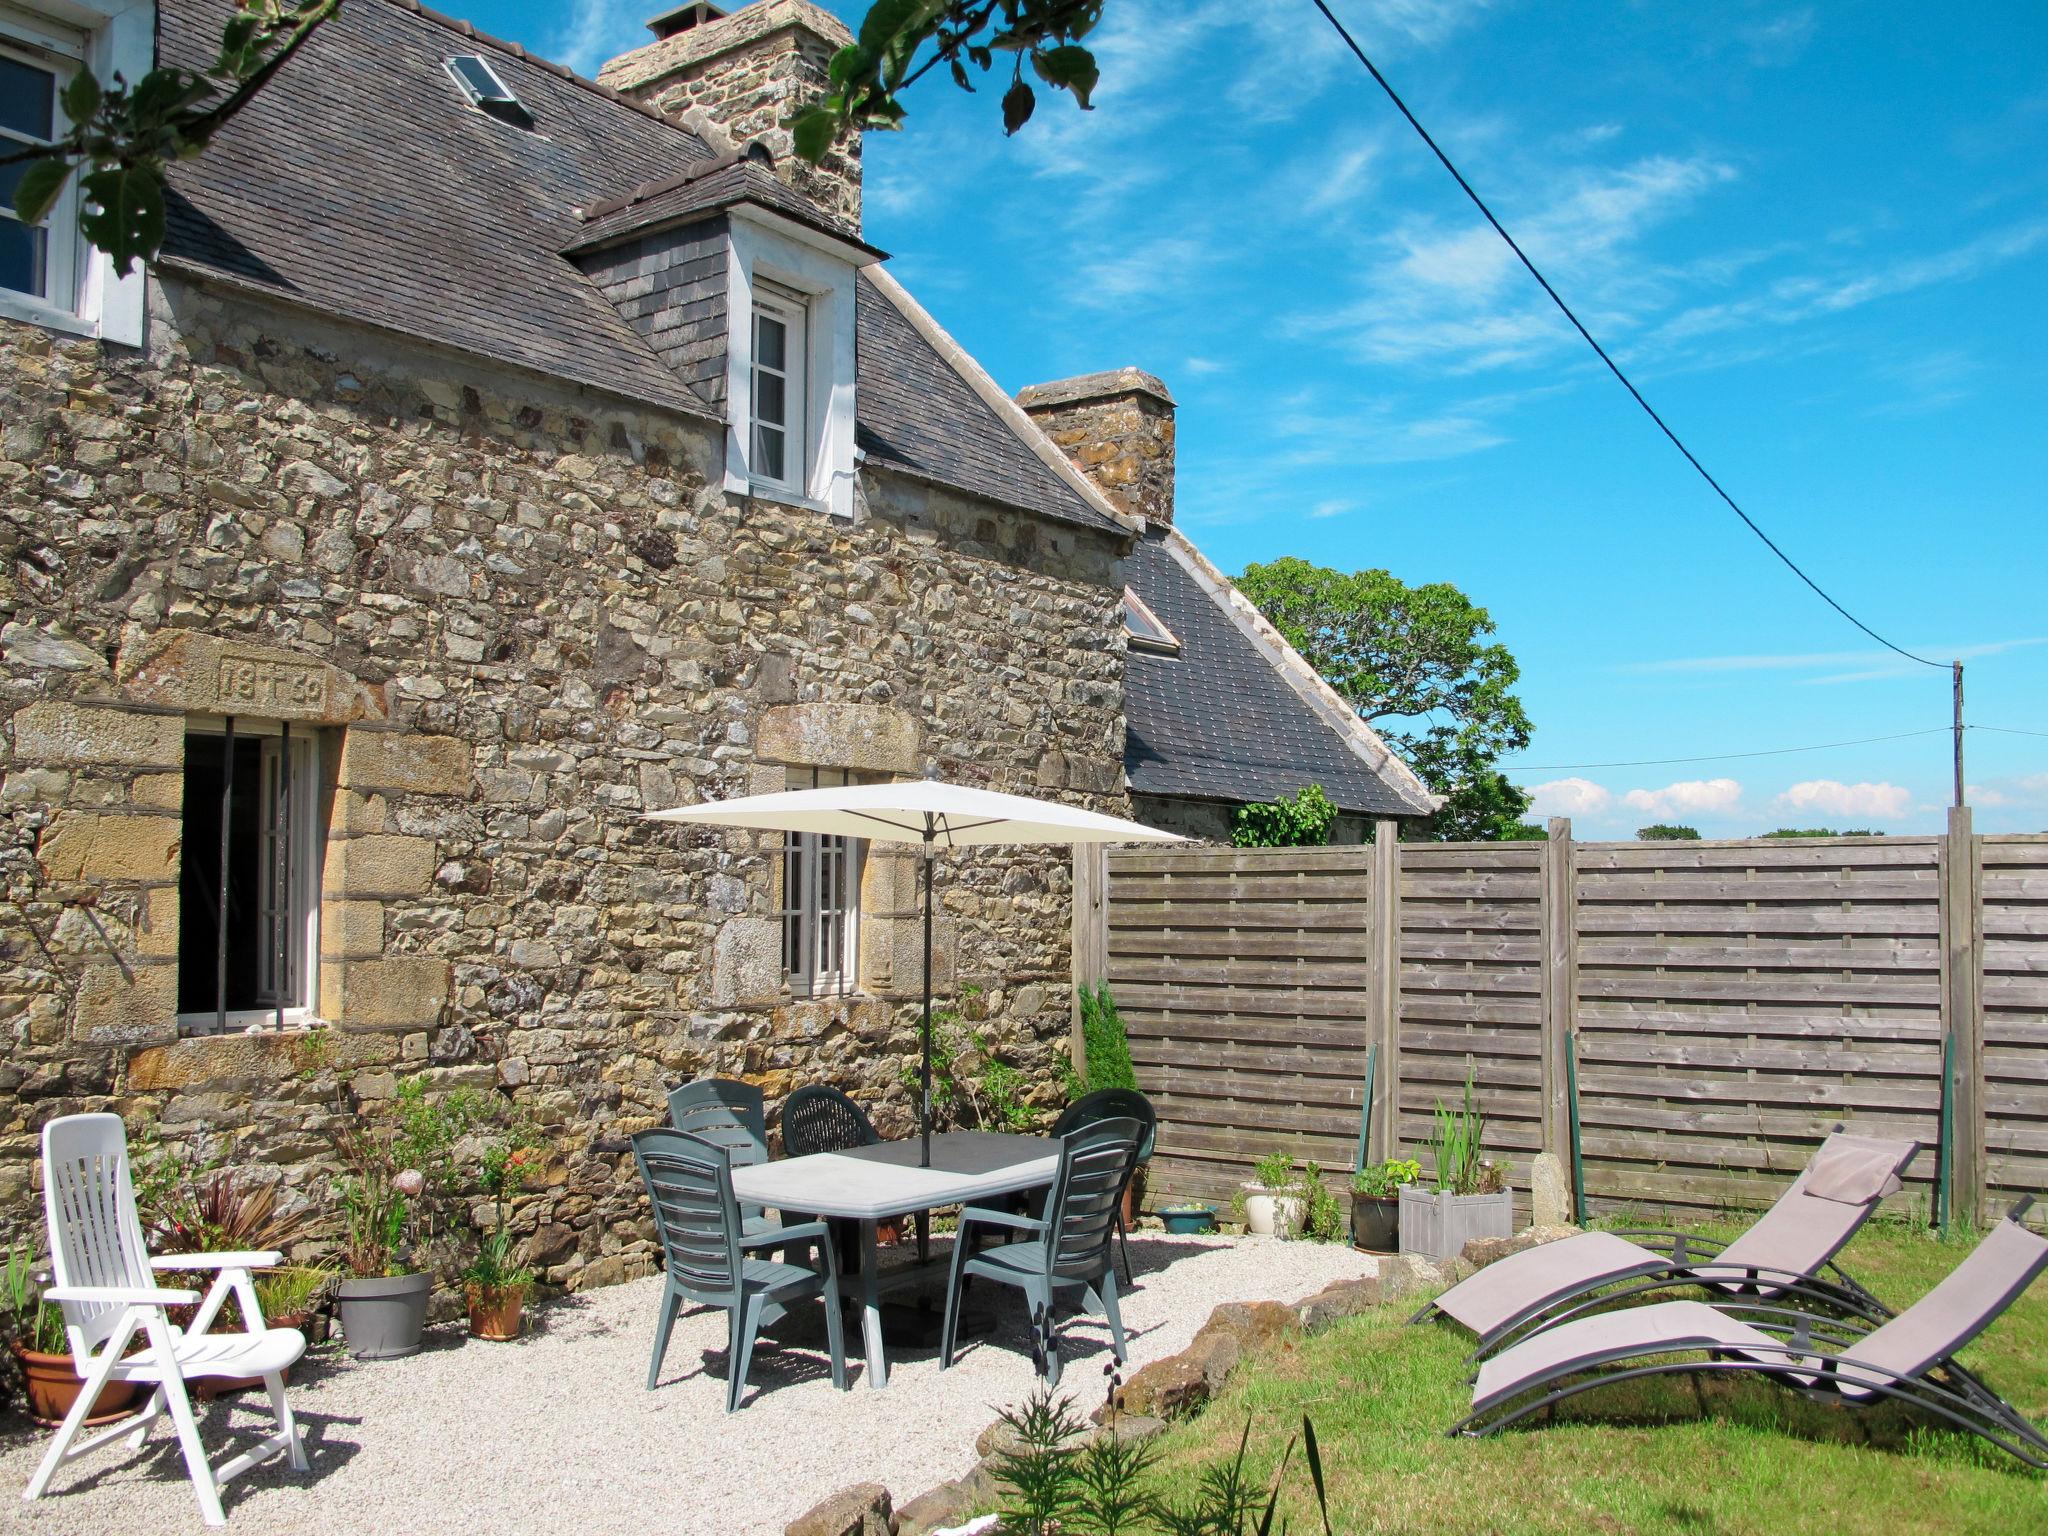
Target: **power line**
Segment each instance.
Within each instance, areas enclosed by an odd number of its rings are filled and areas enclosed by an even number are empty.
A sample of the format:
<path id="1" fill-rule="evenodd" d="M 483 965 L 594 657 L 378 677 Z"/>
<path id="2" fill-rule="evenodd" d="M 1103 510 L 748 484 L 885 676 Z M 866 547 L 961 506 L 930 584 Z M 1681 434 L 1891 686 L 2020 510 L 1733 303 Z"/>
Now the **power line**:
<path id="1" fill-rule="evenodd" d="M 1965 729 L 1990 731 L 2003 734 L 2009 734 L 2048 739 L 2048 732 L 1979 725 L 1970 725 Z"/>
<path id="2" fill-rule="evenodd" d="M 1503 772 L 1521 772 L 1673 765 L 1786 755 L 1899 740 L 1934 734 L 1949 734 L 1950 727 L 1938 727 L 1875 737 L 1802 746 L 1662 759 L 1538 765 L 1508 763 L 1499 765 Z"/>
<path id="3" fill-rule="evenodd" d="M 1651 420 L 1730 510 L 1808 587 L 1848 622 L 1889 650 L 1918 663 L 1947 670 L 1949 666 L 1914 653 L 1884 637 L 1845 608 L 1810 576 L 1747 514 L 1657 412 L 1523 250 L 1418 119 L 1324 0 L 1313 2 L 1419 136 L 1562 313 Z"/>

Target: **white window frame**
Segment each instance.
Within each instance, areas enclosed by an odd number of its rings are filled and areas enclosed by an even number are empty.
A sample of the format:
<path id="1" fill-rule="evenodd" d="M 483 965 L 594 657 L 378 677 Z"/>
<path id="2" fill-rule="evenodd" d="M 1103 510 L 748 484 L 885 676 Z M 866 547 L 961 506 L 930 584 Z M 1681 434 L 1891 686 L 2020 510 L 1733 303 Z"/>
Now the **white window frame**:
<path id="1" fill-rule="evenodd" d="M 50 26 L 39 26 L 6 8 L 0 8 L 0 54 L 51 76 L 53 104 L 52 136 L 65 130 L 69 122 L 61 103 L 64 88 L 85 60 L 86 40 L 82 34 Z M 85 242 L 78 230 L 78 193 L 76 176 L 72 177 L 41 227 L 44 234 L 46 293 L 38 295 L 0 287 L 0 294 L 25 303 L 75 312 L 79 297 L 79 257 Z M 51 139 L 26 138 L 0 127 L 0 153 L 13 153 L 22 147 Z M 0 202 L 0 220 L 18 224 L 10 202 Z"/>
<path id="2" fill-rule="evenodd" d="M 851 520 L 855 511 L 855 323 L 857 270 L 875 257 L 766 210 L 742 203 L 729 210 L 727 283 L 728 332 L 726 390 L 728 422 L 725 488 L 732 493 L 801 506 Z M 754 312 L 759 301 L 800 303 L 803 311 L 802 479 L 793 485 L 762 477 L 753 467 Z"/>
<path id="3" fill-rule="evenodd" d="M 779 915 L 785 988 L 797 997 L 846 996 L 854 991 L 858 973 L 861 885 L 867 846 L 865 839 L 814 833 L 787 834 L 781 848 Z M 787 775 L 787 788 L 798 789 L 843 785 L 854 781 L 844 770 L 791 768 Z"/>
<path id="4" fill-rule="evenodd" d="M 298 984 L 281 1013 L 286 1027 L 305 1027 L 318 1021 L 322 852 L 320 803 L 321 787 L 320 735 L 315 728 L 295 725 L 289 738 L 292 751 L 289 910 L 292 916 Z M 255 792 L 269 801 L 273 772 L 284 734 L 279 722 L 235 717 L 236 740 L 257 739 L 261 748 L 261 766 Z M 279 1013 L 274 1001 L 255 1008 L 228 1009 L 225 1027 L 230 1031 L 276 1024 Z M 216 1030 L 217 1009 L 178 1013 L 177 1022 L 181 1035 L 208 1034 Z M 185 723 L 187 735 L 224 735 L 224 719 L 216 716 L 190 716 Z M 270 816 L 259 812 L 266 847 L 274 845 Z M 263 977 L 274 962 L 267 953 L 259 956 L 258 974 Z M 259 914 L 265 897 L 259 892 Z M 259 915 L 259 926 L 269 920 Z"/>
<path id="5" fill-rule="evenodd" d="M 753 302 L 753 354 L 750 367 L 751 460 L 754 485 L 801 497 L 807 493 L 810 450 L 808 431 L 808 305 L 802 296 L 757 278 Z M 784 367 L 771 368 L 761 356 L 760 331 L 763 320 L 782 325 L 784 332 Z M 761 415 L 761 381 L 768 376 L 779 377 L 783 383 L 784 419 L 770 422 Z M 783 474 L 775 476 L 767 468 L 761 437 L 764 428 L 783 434 Z"/>
<path id="6" fill-rule="evenodd" d="M 49 299 L 0 289 L 0 318 L 19 320 L 53 330 L 133 346 L 142 345 L 147 285 L 143 265 L 137 262 L 125 277 L 116 273 L 111 259 L 85 242 L 77 227 L 80 196 L 75 176 L 48 220 L 53 296 Z M 155 56 L 155 7 L 146 0 L 32 0 L 32 5 L 0 2 L 0 42 L 16 50 L 81 60 L 104 85 L 117 73 L 133 84 L 153 67 Z M 59 290 L 59 246 L 70 273 Z M 71 70 L 64 69 L 58 88 L 69 81 Z"/>

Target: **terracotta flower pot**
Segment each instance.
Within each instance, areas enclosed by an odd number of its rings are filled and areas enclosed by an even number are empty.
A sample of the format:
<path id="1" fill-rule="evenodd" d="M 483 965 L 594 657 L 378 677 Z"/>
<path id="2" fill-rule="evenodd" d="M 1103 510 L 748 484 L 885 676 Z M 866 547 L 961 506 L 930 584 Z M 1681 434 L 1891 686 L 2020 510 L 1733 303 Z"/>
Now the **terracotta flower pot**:
<path id="1" fill-rule="evenodd" d="M 85 1383 L 75 1372 L 70 1354 L 51 1354 L 27 1350 L 17 1342 L 9 1345 L 23 1369 L 29 1414 L 40 1425 L 51 1428 L 61 1424 L 74 1405 Z M 86 1423 L 90 1426 L 112 1423 L 135 1412 L 144 1396 L 143 1389 L 135 1383 L 115 1381 L 104 1386 Z"/>
<path id="2" fill-rule="evenodd" d="M 525 1286 L 501 1288 L 468 1287 L 465 1293 L 472 1336 L 493 1341 L 509 1341 L 518 1338 L 522 1330 Z"/>

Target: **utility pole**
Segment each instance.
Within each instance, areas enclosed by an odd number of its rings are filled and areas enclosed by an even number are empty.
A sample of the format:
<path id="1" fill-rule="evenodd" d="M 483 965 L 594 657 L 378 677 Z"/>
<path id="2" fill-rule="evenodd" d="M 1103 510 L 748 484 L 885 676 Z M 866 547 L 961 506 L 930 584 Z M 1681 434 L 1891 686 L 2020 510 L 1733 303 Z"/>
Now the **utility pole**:
<path id="1" fill-rule="evenodd" d="M 1953 804 L 1958 807 L 1965 805 L 1963 690 L 1963 663 L 1958 659 L 1952 663 L 1953 679 L 1953 733 L 1954 785 Z"/>

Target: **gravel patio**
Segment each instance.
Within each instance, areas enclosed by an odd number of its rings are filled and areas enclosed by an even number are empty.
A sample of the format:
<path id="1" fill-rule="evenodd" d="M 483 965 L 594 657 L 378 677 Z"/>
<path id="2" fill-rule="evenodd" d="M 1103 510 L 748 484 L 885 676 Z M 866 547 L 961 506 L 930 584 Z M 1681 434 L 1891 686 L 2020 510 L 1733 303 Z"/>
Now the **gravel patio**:
<path id="1" fill-rule="evenodd" d="M 325 1354 L 295 1375 L 291 1398 L 306 1435 L 311 1473 L 294 1476 L 280 1459 L 224 1487 L 230 1531 L 329 1536 L 375 1531 L 426 1533 L 613 1531 L 773 1533 L 828 1494 L 853 1481 L 880 1480 L 901 1502 L 973 1465 L 975 1439 L 999 1408 L 1025 1401 L 1033 1385 L 1023 1309 L 1015 1293 L 979 1297 L 999 1319 L 995 1331 L 967 1344 L 953 1370 L 940 1374 L 934 1348 L 892 1347 L 890 1387 L 871 1391 L 855 1363 L 850 1393 L 832 1391 L 821 1356 L 802 1347 L 757 1349 L 748 1399 L 737 1415 L 723 1412 L 724 1314 L 695 1311 L 679 1320 L 657 1392 L 643 1389 L 660 1280 L 648 1279 L 564 1299 L 539 1311 L 519 1344 L 471 1342 L 460 1324 L 431 1330 L 426 1350 L 411 1360 L 365 1364 Z M 1138 1284 L 1123 1301 L 1134 1367 L 1182 1350 L 1219 1302 L 1303 1298 L 1333 1281 L 1369 1274 L 1375 1260 L 1342 1246 L 1260 1239 L 1184 1238 L 1143 1232 L 1131 1239 Z M 50 1495 L 32 1505 L 17 1501 L 42 1451 L 45 1434 L 14 1417 L 0 1438 L 0 1486 L 13 1528 L 81 1536 L 204 1529 L 168 1425 L 159 1424 L 143 1454 L 115 1447 L 60 1474 Z M 1101 1395 L 1108 1334 L 1098 1319 L 1067 1323 L 1064 1386 L 1089 1410 Z M 201 1410 L 209 1450 L 267 1427 L 260 1394 Z M 792 1339 L 817 1334 L 813 1308 Z"/>

